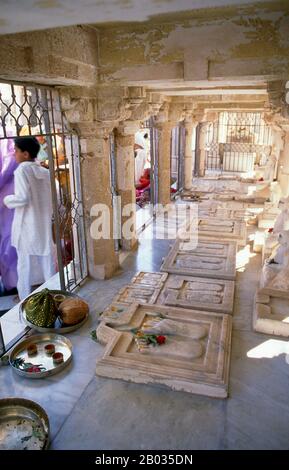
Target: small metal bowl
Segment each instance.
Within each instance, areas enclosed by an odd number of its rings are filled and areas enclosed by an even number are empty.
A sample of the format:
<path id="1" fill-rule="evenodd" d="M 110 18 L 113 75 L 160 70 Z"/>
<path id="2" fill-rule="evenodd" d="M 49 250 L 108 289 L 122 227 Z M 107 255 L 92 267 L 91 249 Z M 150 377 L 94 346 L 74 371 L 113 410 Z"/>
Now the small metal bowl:
<path id="1" fill-rule="evenodd" d="M 0 450 L 37 450 L 48 449 L 49 445 L 49 420 L 45 411 L 40 405 L 33 401 L 22 398 L 5 398 L 0 400 Z"/>
<path id="2" fill-rule="evenodd" d="M 10 352 L 9 361 L 15 373 L 29 379 L 38 379 L 53 375 L 61 371 L 68 366 L 72 359 L 72 344 L 65 336 L 49 333 L 45 333 L 43 334 L 33 335 L 29 336 L 18 343 Z M 60 364 L 53 362 L 53 355 L 49 356 L 46 353 L 45 346 L 49 344 L 53 344 L 57 353 L 61 352 L 63 355 L 63 360 Z M 37 345 L 37 354 L 32 357 L 27 355 L 27 349 L 30 343 L 33 343 Z M 41 370 L 30 370 L 23 368 L 27 363 L 31 364 L 30 369 L 36 367 Z M 24 365 L 19 363 L 19 361 L 24 361 Z"/>
<path id="3" fill-rule="evenodd" d="M 57 319 L 53 327 L 48 328 L 44 327 L 40 327 L 28 321 L 26 317 L 25 307 L 25 303 L 29 297 L 23 301 L 20 305 L 20 319 L 22 319 L 27 326 L 40 333 L 57 333 L 64 334 L 72 332 L 76 330 L 82 326 L 87 320 L 89 316 L 89 312 L 80 322 L 73 325 L 67 325 L 63 323 L 59 316 Z M 75 294 L 69 292 L 58 290 L 51 290 L 50 292 L 53 297 L 60 295 L 66 298 L 81 298 Z"/>

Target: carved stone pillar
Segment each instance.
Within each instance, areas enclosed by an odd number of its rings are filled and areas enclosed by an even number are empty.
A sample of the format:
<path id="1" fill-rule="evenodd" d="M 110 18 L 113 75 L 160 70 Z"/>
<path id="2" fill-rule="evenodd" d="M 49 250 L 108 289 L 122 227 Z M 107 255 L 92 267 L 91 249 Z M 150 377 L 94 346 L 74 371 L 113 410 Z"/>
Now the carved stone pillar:
<path id="1" fill-rule="evenodd" d="M 159 178 L 158 185 L 158 200 L 159 204 L 165 205 L 170 203 L 171 197 L 170 193 L 171 177 L 171 137 L 172 129 L 177 124 L 170 121 L 168 122 L 158 122 L 157 127 L 159 131 L 158 152 L 158 174 Z"/>
<path id="2" fill-rule="evenodd" d="M 193 168 L 193 165 L 192 142 L 193 132 L 194 134 L 197 124 L 198 123 L 191 121 L 193 120 L 186 119 L 185 122 L 186 139 L 185 142 L 185 150 L 184 173 L 184 188 L 189 190 L 192 186 Z"/>
<path id="3" fill-rule="evenodd" d="M 282 126 L 285 132 L 284 139 L 284 145 L 283 149 L 281 153 L 281 163 L 279 169 L 279 173 L 278 177 L 280 184 L 282 193 L 282 197 L 288 197 L 289 195 L 289 125 L 285 125 L 287 126 Z"/>
<path id="4" fill-rule="evenodd" d="M 121 202 L 122 216 L 121 220 L 122 232 L 122 247 L 126 250 L 130 250 L 136 247 L 137 243 L 136 232 L 136 218 L 135 214 L 136 210 L 135 183 L 135 171 L 134 150 L 135 134 L 139 129 L 139 123 L 134 121 L 125 121 L 116 129 L 116 156 L 117 178 L 117 185 L 118 193 L 121 198 Z M 129 232 L 127 238 L 126 234 L 127 230 Z"/>
<path id="5" fill-rule="evenodd" d="M 203 177 L 205 174 L 205 170 L 206 150 L 206 142 L 207 128 L 209 124 L 209 123 L 205 122 L 201 122 L 200 124 L 199 131 L 199 138 L 198 142 L 199 146 L 198 153 L 199 160 L 198 165 L 198 176 Z"/>
<path id="6" fill-rule="evenodd" d="M 100 117 L 99 112 L 100 106 L 96 89 L 78 88 L 61 90 L 62 106 L 68 120 L 77 130 L 80 138 L 81 154 L 81 167 L 86 239 L 88 256 L 88 270 L 91 277 L 97 279 L 110 278 L 119 265 L 118 253 L 114 250 L 112 198 L 110 180 L 110 160 L 109 135 L 116 122 L 109 122 L 109 117 L 117 115 L 110 110 L 106 110 L 106 116 Z M 115 108 L 119 102 L 115 99 Z"/>
<path id="7" fill-rule="evenodd" d="M 275 170 L 273 177 L 274 178 L 276 178 L 278 173 L 278 168 L 280 168 L 280 160 L 282 151 L 284 146 L 284 142 L 283 138 L 284 136 L 284 132 L 282 129 L 278 128 L 273 128 L 272 131 L 272 155 L 274 155 L 276 159 L 276 163 Z"/>
<path id="8" fill-rule="evenodd" d="M 81 134 L 81 153 L 83 158 L 82 165 L 82 175 L 83 197 L 84 210 L 86 218 L 86 227 L 89 271 L 90 276 L 96 279 L 110 278 L 119 265 L 118 255 L 114 248 L 113 231 L 113 219 L 112 198 L 110 185 L 109 134 L 110 129 L 100 128 L 98 124 L 77 124 Z M 104 229 L 104 234 L 105 238 L 98 238 L 98 229 Z M 103 204 L 103 215 L 99 210 L 99 204 Z M 101 224 L 107 224 L 106 228 Z"/>
<path id="9" fill-rule="evenodd" d="M 200 109 L 193 113 L 191 118 L 193 124 L 193 128 L 197 134 L 196 142 L 197 146 L 195 144 L 195 162 L 191 162 L 194 163 L 194 172 L 195 176 L 204 176 L 205 172 L 205 168 L 206 148 L 205 150 L 206 143 L 206 139 L 207 127 L 209 123 L 206 115 L 206 111 L 204 109 Z M 209 117 L 215 118 L 211 112 Z"/>

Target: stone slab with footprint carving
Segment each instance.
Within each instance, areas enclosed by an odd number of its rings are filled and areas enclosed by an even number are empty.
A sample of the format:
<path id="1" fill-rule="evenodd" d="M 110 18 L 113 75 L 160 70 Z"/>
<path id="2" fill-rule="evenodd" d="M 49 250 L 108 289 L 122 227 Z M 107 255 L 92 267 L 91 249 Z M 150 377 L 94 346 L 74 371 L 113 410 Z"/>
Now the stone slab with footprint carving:
<path id="1" fill-rule="evenodd" d="M 97 339 L 106 346 L 103 357 L 97 362 L 96 371 L 97 375 L 140 383 L 162 384 L 173 389 L 215 397 L 224 398 L 228 396 L 228 380 L 231 340 L 232 320 L 230 315 L 157 305 L 123 304 L 113 304 L 102 314 L 102 320 L 97 330 Z M 159 345 L 147 344 L 139 340 L 136 331 L 146 334 L 164 335 L 166 339 L 165 343 Z"/>
<path id="2" fill-rule="evenodd" d="M 176 275 L 170 274 L 167 279 L 162 290 L 157 298 L 156 303 L 164 305 L 170 305 L 175 307 L 179 307 L 217 312 L 228 313 L 232 314 L 233 310 L 235 281 L 219 279 L 193 277 L 189 276 Z"/>
<path id="3" fill-rule="evenodd" d="M 161 271 L 170 273 L 202 277 L 217 278 L 234 280 L 236 275 L 236 254 L 237 246 L 235 241 L 217 241 L 216 240 L 201 238 L 195 239 L 183 240 L 177 239 L 166 257 L 161 267 Z"/>

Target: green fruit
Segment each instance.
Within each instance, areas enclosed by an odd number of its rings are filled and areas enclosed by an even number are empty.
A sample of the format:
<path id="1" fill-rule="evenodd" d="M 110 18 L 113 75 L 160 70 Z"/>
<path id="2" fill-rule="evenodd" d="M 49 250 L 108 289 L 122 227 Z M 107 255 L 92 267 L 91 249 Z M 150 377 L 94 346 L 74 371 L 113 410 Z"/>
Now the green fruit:
<path id="1" fill-rule="evenodd" d="M 24 309 L 26 313 L 26 317 L 29 322 L 37 326 L 42 327 L 52 327 L 56 321 L 57 315 L 57 310 L 55 305 L 54 300 L 48 289 L 44 289 L 40 292 L 32 295 L 25 303 Z"/>

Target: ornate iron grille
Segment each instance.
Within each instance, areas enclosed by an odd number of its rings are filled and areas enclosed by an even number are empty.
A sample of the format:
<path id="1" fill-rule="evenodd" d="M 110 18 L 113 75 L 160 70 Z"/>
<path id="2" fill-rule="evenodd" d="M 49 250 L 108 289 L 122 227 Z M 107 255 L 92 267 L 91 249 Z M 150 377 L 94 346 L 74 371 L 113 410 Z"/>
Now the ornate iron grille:
<path id="1" fill-rule="evenodd" d="M 262 113 L 221 112 L 218 117 L 218 121 L 211 123 L 206 123 L 206 142 L 205 155 L 206 153 L 205 165 L 206 171 L 229 172 L 249 172 L 254 170 L 254 166 L 259 163 L 263 156 L 268 156 L 271 150 L 272 136 L 270 127 L 266 125 Z"/>
<path id="2" fill-rule="evenodd" d="M 182 122 L 180 124 L 172 129 L 171 140 L 171 183 L 176 183 L 176 188 L 179 192 L 181 190 L 184 184 L 184 164 L 185 142 L 185 128 Z"/>
<path id="3" fill-rule="evenodd" d="M 60 98 L 58 92 L 52 88 L 36 86 L 0 83 L 0 139 L 4 139 L 27 135 L 34 135 L 41 144 L 41 150 L 38 156 L 49 166 L 54 211 L 53 218 L 53 226 L 54 238 L 57 250 L 57 262 L 61 288 L 71 291 L 87 276 L 87 262 L 83 210 L 81 180 L 80 150 L 78 134 L 70 128 L 61 109 Z"/>
<path id="4" fill-rule="evenodd" d="M 155 216 L 155 207 L 158 203 L 159 197 L 158 198 L 159 190 L 159 153 L 158 149 L 159 143 L 159 132 L 155 125 L 155 117 L 151 116 L 145 123 L 145 127 L 149 129 L 150 135 L 150 159 L 151 163 L 150 180 L 150 196 L 151 202 L 153 206 L 153 213 Z"/>

